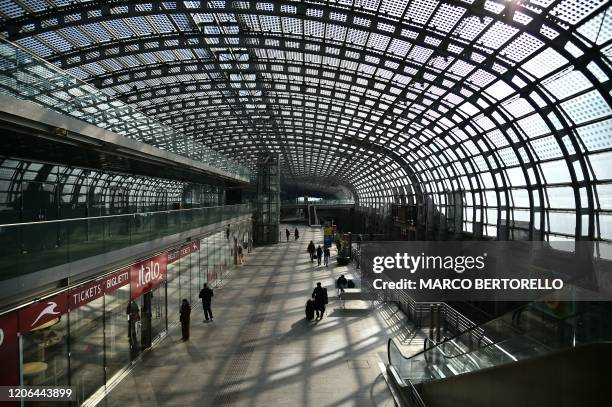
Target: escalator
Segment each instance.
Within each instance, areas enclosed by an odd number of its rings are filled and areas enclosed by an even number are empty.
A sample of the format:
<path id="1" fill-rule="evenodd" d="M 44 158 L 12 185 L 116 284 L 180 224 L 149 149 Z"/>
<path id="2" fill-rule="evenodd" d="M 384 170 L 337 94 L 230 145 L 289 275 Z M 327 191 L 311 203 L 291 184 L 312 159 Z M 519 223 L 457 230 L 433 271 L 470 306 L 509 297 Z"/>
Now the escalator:
<path id="1" fill-rule="evenodd" d="M 612 346 L 609 320 L 604 307 L 585 305 L 581 312 L 550 313 L 545 303 L 532 303 L 486 323 L 476 326 L 440 343 L 427 339 L 424 350 L 410 356 L 405 355 L 395 340 L 389 339 L 387 373 L 388 381 L 398 404 L 417 407 L 508 406 L 597 406 L 612 405 L 612 395 L 607 388 L 612 381 Z"/>
<path id="2" fill-rule="evenodd" d="M 308 222 L 309 226 L 316 227 L 320 226 L 316 210 L 316 206 L 313 204 L 308 204 Z"/>

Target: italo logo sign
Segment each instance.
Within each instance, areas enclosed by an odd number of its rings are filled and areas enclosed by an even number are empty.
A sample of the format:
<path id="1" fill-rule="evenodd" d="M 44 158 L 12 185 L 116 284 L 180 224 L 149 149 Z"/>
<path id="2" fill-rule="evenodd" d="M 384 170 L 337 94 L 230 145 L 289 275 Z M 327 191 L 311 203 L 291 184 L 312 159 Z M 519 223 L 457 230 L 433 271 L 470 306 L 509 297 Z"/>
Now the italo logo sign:
<path id="1" fill-rule="evenodd" d="M 32 304 L 25 308 L 19 310 L 19 326 L 21 332 L 27 332 L 39 326 L 57 318 L 68 311 L 68 298 L 65 292 L 37 303 Z"/>
<path id="2" fill-rule="evenodd" d="M 131 298 L 134 299 L 147 292 L 152 290 L 166 280 L 167 274 L 167 254 L 162 254 L 142 262 L 135 264 L 130 267 L 130 284 Z"/>

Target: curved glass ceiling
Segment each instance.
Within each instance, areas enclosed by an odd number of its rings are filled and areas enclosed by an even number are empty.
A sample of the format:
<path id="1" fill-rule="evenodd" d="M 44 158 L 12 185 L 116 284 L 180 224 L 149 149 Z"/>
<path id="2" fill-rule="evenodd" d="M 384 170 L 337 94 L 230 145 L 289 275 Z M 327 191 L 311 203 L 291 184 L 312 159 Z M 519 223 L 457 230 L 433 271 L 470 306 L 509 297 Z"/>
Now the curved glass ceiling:
<path id="1" fill-rule="evenodd" d="M 432 207 L 442 216 L 459 203 L 462 208 L 464 231 L 471 232 L 482 225 L 483 235 L 497 236 L 501 226 L 535 239 L 587 237 L 593 239 L 612 239 L 612 135 L 610 97 L 612 13 L 607 2 L 586 0 L 539 0 L 523 1 L 481 0 L 202 1 L 144 1 L 1 0 L 0 27 L 6 37 L 87 82 L 157 118 L 210 147 L 235 158 L 251 160 L 261 151 L 280 152 L 287 177 L 335 179 L 353 186 L 361 206 L 388 212 L 390 203 L 410 203 Z"/>

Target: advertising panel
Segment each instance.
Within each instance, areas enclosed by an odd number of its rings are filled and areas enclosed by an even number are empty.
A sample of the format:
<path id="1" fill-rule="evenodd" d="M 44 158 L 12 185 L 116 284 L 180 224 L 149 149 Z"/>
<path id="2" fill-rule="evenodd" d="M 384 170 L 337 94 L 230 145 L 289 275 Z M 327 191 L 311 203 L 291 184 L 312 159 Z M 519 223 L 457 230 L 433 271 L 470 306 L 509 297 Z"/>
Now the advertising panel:
<path id="1" fill-rule="evenodd" d="M 151 291 L 165 281 L 167 277 L 167 253 L 165 253 L 133 265 L 130 268 L 130 283 L 131 299 L 133 300 L 145 293 Z"/>
<path id="2" fill-rule="evenodd" d="M 328 226 L 324 228 L 324 246 L 327 247 L 331 247 L 333 239 L 333 228 Z"/>

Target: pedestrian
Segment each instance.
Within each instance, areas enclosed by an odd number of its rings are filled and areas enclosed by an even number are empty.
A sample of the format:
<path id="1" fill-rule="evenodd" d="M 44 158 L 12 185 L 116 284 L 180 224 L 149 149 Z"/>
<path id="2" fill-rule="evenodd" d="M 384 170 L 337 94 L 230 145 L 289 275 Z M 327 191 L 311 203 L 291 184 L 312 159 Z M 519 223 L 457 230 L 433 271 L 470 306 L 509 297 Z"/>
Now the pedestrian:
<path id="1" fill-rule="evenodd" d="M 328 302 L 328 297 L 326 288 L 322 287 L 320 282 L 317 282 L 317 285 L 313 291 L 312 298 L 314 299 L 316 316 L 318 319 L 322 319 L 325 311 L 325 306 Z"/>
<path id="2" fill-rule="evenodd" d="M 182 340 L 185 341 L 189 340 L 190 332 L 190 321 L 191 307 L 187 299 L 183 299 L 182 304 L 180 310 L 180 318 L 182 334 Z"/>
<path id="3" fill-rule="evenodd" d="M 341 275 L 337 280 L 337 288 L 339 292 L 339 293 L 343 293 L 345 288 L 347 287 L 348 282 L 344 275 Z"/>
<path id="4" fill-rule="evenodd" d="M 212 297 L 214 296 L 213 291 L 205 283 L 202 289 L 199 294 L 199 298 L 201 298 L 205 317 L 205 321 L 213 321 L 213 316 L 211 308 Z"/>
<path id="5" fill-rule="evenodd" d="M 295 240 L 298 240 L 299 238 L 299 232 L 297 226 L 294 231 L 294 236 Z"/>
<path id="6" fill-rule="evenodd" d="M 329 264 L 330 253 L 330 250 L 328 246 L 325 246 L 324 251 L 323 249 L 324 259 L 324 264 L 327 268 Z"/>
<path id="7" fill-rule="evenodd" d="M 291 233 L 287 227 L 285 232 L 286 234 L 286 239 L 288 243 Z"/>
<path id="8" fill-rule="evenodd" d="M 315 254 L 316 249 L 315 248 L 314 242 L 311 240 L 308 246 L 307 250 L 310 256 L 310 261 L 313 262 Z"/>
<path id="9" fill-rule="evenodd" d="M 244 263 L 244 258 L 242 245 L 238 245 L 237 251 L 239 260 L 241 265 L 245 264 Z"/>
<path id="10" fill-rule="evenodd" d="M 323 255 L 323 250 L 320 245 L 319 245 L 316 250 L 316 256 L 319 267 L 321 264 L 322 259 Z"/>
<path id="11" fill-rule="evenodd" d="M 139 305 L 134 301 L 129 301 L 126 312 L 128 316 L 128 335 L 131 353 L 136 353 L 140 349 L 139 347 L 137 335 L 137 323 L 139 323 L 141 318 L 140 319 Z"/>

